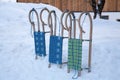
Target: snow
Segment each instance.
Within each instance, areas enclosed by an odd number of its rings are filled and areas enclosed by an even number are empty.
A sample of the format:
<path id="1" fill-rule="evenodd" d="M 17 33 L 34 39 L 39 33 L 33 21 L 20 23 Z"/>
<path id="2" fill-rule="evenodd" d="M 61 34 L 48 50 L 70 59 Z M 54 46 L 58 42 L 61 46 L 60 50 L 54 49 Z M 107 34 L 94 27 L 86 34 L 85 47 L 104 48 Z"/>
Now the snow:
<path id="1" fill-rule="evenodd" d="M 58 68 L 60 67 L 53 64 L 51 68 L 48 68 L 48 57 L 49 53 L 48 53 L 49 39 L 49 34 L 46 35 L 47 51 L 48 55 L 44 58 L 40 58 L 37 60 L 35 60 L 34 45 L 34 40 L 31 36 L 31 26 L 28 19 L 28 15 L 29 11 L 33 8 L 41 8 L 46 7 L 50 10 L 55 10 L 56 12 L 59 17 L 62 13 L 60 10 L 52 6 L 43 4 L 22 3 L 10 3 L 0 2 L 0 80 L 72 80 L 72 76 L 74 75 L 74 71 L 72 71 L 68 75 L 67 70 L 67 65 L 63 65 L 62 69 Z M 120 53 L 119 55 L 120 49 L 120 23 L 115 20 L 119 18 L 120 12 L 104 12 L 103 15 L 109 15 L 110 19 L 109 20 L 105 20 L 97 18 L 98 19 L 93 20 L 93 39 L 92 60 L 92 70 L 89 74 L 86 69 L 82 71 L 82 76 L 75 80 L 119 80 L 120 70 L 119 68 L 120 64 Z M 83 49 L 83 62 L 82 67 L 85 68 L 87 67 L 87 50 L 86 43 Z M 63 62 L 67 60 L 67 40 L 64 40 L 63 58 Z M 85 28 L 84 29 L 88 30 L 87 25 L 88 27 L 89 23 L 87 19 L 84 24 Z M 78 17 L 79 13 L 74 14 Z M 38 12 L 41 9 L 37 9 Z M 49 30 L 47 26 L 47 30 Z M 93 15 L 93 13 L 90 14 Z"/>
<path id="2" fill-rule="evenodd" d="M 18 0 L 0 0 L 0 2 L 16 2 Z"/>

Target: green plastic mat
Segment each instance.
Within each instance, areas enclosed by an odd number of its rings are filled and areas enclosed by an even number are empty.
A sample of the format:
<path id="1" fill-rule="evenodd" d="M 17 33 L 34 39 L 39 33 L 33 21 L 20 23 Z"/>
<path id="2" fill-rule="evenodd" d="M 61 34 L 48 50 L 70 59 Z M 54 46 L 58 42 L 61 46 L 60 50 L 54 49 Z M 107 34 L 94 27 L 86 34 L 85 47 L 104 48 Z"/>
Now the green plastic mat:
<path id="1" fill-rule="evenodd" d="M 68 69 L 81 70 L 82 56 L 82 40 L 80 39 L 69 39 L 68 46 Z"/>

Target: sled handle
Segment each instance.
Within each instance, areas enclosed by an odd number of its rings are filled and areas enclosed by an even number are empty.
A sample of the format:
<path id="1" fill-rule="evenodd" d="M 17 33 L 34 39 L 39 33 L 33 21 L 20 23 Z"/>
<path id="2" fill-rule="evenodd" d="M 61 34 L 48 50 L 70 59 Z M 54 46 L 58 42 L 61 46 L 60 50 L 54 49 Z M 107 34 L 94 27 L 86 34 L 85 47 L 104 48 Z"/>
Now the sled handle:
<path id="1" fill-rule="evenodd" d="M 70 11 L 67 9 L 62 13 L 61 18 L 61 24 L 64 30 L 65 28 L 65 30 L 68 29 L 64 26 L 63 22 L 63 18 L 66 12 L 67 13 Z"/>
<path id="2" fill-rule="evenodd" d="M 61 21 L 62 29 L 61 35 L 63 36 L 64 30 L 67 30 L 66 26 L 63 24 L 63 17 L 66 16 L 64 15 L 70 11 L 67 9 L 62 13 L 61 17 Z"/>
<path id="3" fill-rule="evenodd" d="M 51 10 L 48 16 L 48 24 L 50 28 L 50 35 L 56 35 L 56 13 L 53 9 L 52 12 Z M 53 21 L 52 14 L 54 15 L 54 22 L 55 20 L 54 25 L 54 29 L 53 28 L 53 24 L 52 19 Z M 54 30 L 54 32 L 52 31 Z"/>
<path id="4" fill-rule="evenodd" d="M 66 16 L 65 21 L 66 29 L 69 33 L 68 37 L 71 38 L 72 36 L 71 34 L 72 30 L 71 32 L 72 28 L 72 16 L 74 18 L 75 17 L 72 11 L 71 12 L 70 10 Z M 67 21 L 69 16 L 70 20 L 70 26 L 68 28 L 68 22 Z"/>
<path id="5" fill-rule="evenodd" d="M 82 12 L 78 20 L 79 22 L 79 26 L 81 29 L 82 30 L 82 27 L 80 23 L 81 22 L 81 18 L 83 15 L 84 14 L 88 15 L 90 23 L 90 27 L 89 40 L 89 46 L 88 59 L 88 72 L 92 71 L 91 70 L 91 60 L 92 48 L 92 36 L 93 30 L 92 32 L 93 28 L 93 25 L 92 18 L 89 12 Z M 81 30 L 81 40 L 82 38 L 82 33 L 83 33 Z"/>
<path id="6" fill-rule="evenodd" d="M 46 8 L 43 8 L 40 13 L 40 19 L 42 23 L 43 32 L 45 32 L 44 24 L 45 25 L 46 25 L 48 24 L 44 22 L 42 16 L 43 12 L 46 11 L 48 12 L 48 15 L 50 11 Z"/>
<path id="7" fill-rule="evenodd" d="M 29 15 L 29 21 L 33 27 L 34 32 L 35 30 L 35 23 L 36 22 L 32 21 L 31 16 L 33 11 L 35 14 L 36 14 L 38 27 L 38 33 L 40 30 L 39 17 L 37 12 L 34 8 L 30 10 Z"/>

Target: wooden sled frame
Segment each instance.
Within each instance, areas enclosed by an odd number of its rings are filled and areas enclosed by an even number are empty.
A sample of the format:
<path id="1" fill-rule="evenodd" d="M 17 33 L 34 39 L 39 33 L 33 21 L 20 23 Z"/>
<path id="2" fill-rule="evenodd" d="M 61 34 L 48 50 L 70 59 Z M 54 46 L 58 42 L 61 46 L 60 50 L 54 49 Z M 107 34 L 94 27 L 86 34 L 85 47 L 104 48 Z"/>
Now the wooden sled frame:
<path id="1" fill-rule="evenodd" d="M 64 40 L 62 38 L 63 36 L 60 36 L 60 33 L 59 36 L 56 35 L 57 24 L 56 23 L 57 23 L 57 15 L 56 15 L 56 12 L 54 10 L 50 11 L 49 16 L 48 16 L 48 24 L 50 28 L 50 45 L 49 45 L 49 65 L 48 66 L 50 69 L 51 65 L 53 63 L 53 64 L 59 64 L 61 69 L 62 68 L 62 41 Z M 56 53 L 58 47 L 55 45 L 54 44 L 60 43 L 60 45 L 59 45 L 60 47 L 59 48 L 60 51 L 58 53 Z M 56 43 L 55 43 L 52 45 L 52 44 L 54 41 L 51 40 L 55 40 Z M 57 40 L 58 38 L 60 39 L 60 42 L 59 42 L 59 40 Z M 52 13 L 54 17 L 52 17 Z M 54 20 L 54 24 L 53 24 L 53 20 Z M 60 28 L 60 24 L 59 24 L 59 28 Z M 51 49 L 53 49 L 52 51 Z M 56 56 L 55 58 L 54 56 Z M 58 55 L 59 57 L 57 57 Z M 62 28 L 63 31 L 63 28 Z M 51 47 L 51 46 L 53 46 Z M 55 54 L 53 55 L 53 54 Z M 56 53 L 56 54 L 55 53 Z M 53 59 L 54 58 L 54 59 Z"/>
<path id="2" fill-rule="evenodd" d="M 75 32 L 76 34 L 76 22 L 78 22 L 78 24 L 80 31 L 80 39 L 82 39 L 82 41 L 89 41 L 89 45 L 88 56 L 88 68 L 85 69 L 88 69 L 88 72 L 91 72 L 91 62 L 92 48 L 92 34 L 93 30 L 92 32 L 93 28 L 92 18 L 90 14 L 91 13 L 86 12 L 82 12 L 79 17 L 78 19 L 74 19 L 76 18 L 72 19 L 72 17 L 69 15 L 73 15 L 73 12 L 69 12 L 67 16 L 66 17 L 66 26 L 69 26 L 67 24 L 67 20 L 68 16 L 69 16 L 71 20 L 70 24 L 71 22 L 71 25 L 72 26 L 72 20 L 74 23 L 74 37 L 73 35 L 74 39 L 76 36 Z M 83 39 L 83 33 L 85 33 L 84 29 L 83 31 L 83 26 L 81 24 L 81 18 L 83 15 L 84 14 L 88 15 L 90 23 L 90 28 L 89 39 Z M 72 27 L 71 28 L 70 26 L 69 31 L 69 38 L 71 38 L 71 33 Z M 78 73 L 78 76 L 82 75 L 81 74 L 81 69 Z M 70 71 L 70 69 L 68 69 L 68 74 Z"/>
<path id="3" fill-rule="evenodd" d="M 69 40 L 72 39 L 76 39 L 76 21 L 74 13 L 71 11 L 67 14 L 66 19 L 65 21 L 67 22 L 65 22 L 66 24 L 67 29 L 69 33 Z M 70 20 L 70 27 L 68 29 L 68 25 L 67 20 L 69 16 Z M 81 70 L 79 71 L 78 72 L 78 76 L 82 75 L 81 74 Z M 79 32 L 83 31 L 81 29 L 81 27 L 78 28 L 80 29 Z M 70 73 L 70 70 L 69 67 L 67 72 Z M 74 30 L 73 33 L 72 32 L 72 28 Z M 73 36 L 72 38 L 72 34 L 73 34 L 75 34 Z M 72 26 L 73 23 L 73 28 Z M 73 17 L 73 18 L 72 19 L 72 17 Z M 72 54 L 73 54 L 73 53 L 72 52 Z M 68 64 L 69 64 L 69 63 L 68 62 Z M 73 64 L 74 64 L 74 63 L 73 62 Z"/>
<path id="4" fill-rule="evenodd" d="M 89 39 L 83 39 L 83 33 L 81 30 L 81 40 L 82 38 L 84 42 L 85 41 L 89 41 L 89 45 L 88 56 L 88 68 L 87 68 L 89 73 L 90 71 L 91 73 L 91 63 L 92 49 L 92 37 L 93 29 L 93 25 L 92 18 L 89 12 L 82 12 L 80 15 L 78 20 L 79 26 L 81 29 L 82 30 L 83 25 L 82 27 L 81 22 L 81 18 L 84 14 L 88 15 L 90 23 L 90 27 L 89 25 L 90 28 Z"/>
<path id="5" fill-rule="evenodd" d="M 45 54 L 43 55 L 46 56 L 46 50 L 45 37 L 45 33 L 49 33 L 47 32 L 45 32 L 44 27 L 45 29 L 45 25 L 48 25 L 43 21 L 42 16 L 43 12 L 46 11 L 49 13 L 49 10 L 47 8 L 43 8 L 40 13 L 40 19 L 42 23 L 42 30 L 40 30 L 40 25 L 39 16 L 36 10 L 33 8 L 34 9 L 30 10 L 29 15 L 29 21 L 31 24 L 33 28 L 34 34 L 35 48 L 35 52 L 36 54 L 35 59 L 38 59 L 38 55 L 42 56 L 41 55 L 41 54 Z M 35 24 L 34 20 L 33 22 L 31 18 L 32 12 L 34 12 L 36 16 L 37 20 L 37 25 L 38 23 L 37 27 L 38 25 L 38 31 L 36 31 Z M 42 50 L 36 51 L 41 47 L 43 47 L 39 45 L 42 44 L 43 46 L 44 47 L 40 49 Z M 44 39 L 41 41 L 40 42 L 41 39 L 40 38 Z M 37 38 L 38 40 L 39 41 L 36 40 Z M 41 44 L 41 42 L 42 42 L 42 43 Z M 38 47 L 39 47 L 39 48 L 38 49 Z"/>

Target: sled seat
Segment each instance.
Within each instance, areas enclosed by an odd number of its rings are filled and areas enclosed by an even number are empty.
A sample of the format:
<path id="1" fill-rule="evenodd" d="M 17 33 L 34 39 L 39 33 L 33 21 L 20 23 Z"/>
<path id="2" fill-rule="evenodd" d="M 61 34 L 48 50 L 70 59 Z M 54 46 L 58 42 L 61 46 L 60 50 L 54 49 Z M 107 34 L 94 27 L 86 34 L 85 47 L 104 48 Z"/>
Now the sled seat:
<path id="1" fill-rule="evenodd" d="M 63 38 L 59 36 L 50 36 L 50 40 L 49 53 L 50 53 L 49 56 L 49 61 L 50 63 L 59 64 L 61 65 L 62 63 L 62 48 Z"/>
<path id="2" fill-rule="evenodd" d="M 34 32 L 34 36 L 35 50 L 36 56 L 46 56 L 46 51 L 45 38 L 45 32 Z"/>
<path id="3" fill-rule="evenodd" d="M 82 56 L 82 40 L 78 39 L 69 39 L 68 44 L 68 69 L 71 69 L 80 71 L 81 70 Z"/>

